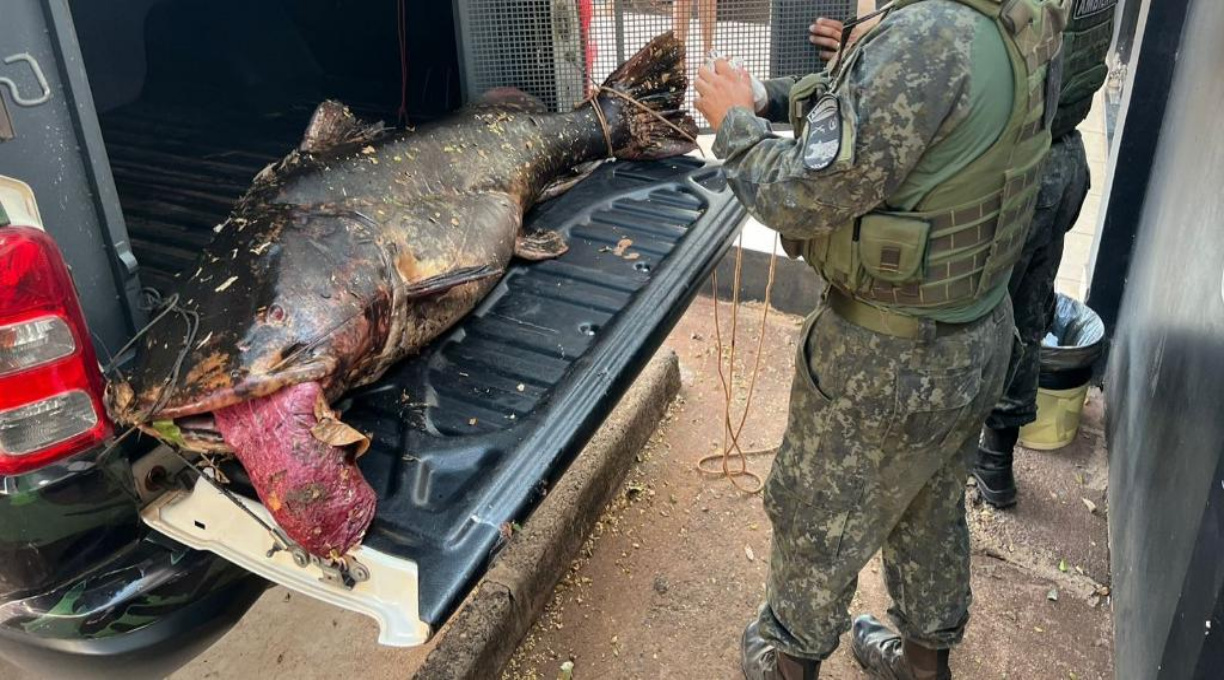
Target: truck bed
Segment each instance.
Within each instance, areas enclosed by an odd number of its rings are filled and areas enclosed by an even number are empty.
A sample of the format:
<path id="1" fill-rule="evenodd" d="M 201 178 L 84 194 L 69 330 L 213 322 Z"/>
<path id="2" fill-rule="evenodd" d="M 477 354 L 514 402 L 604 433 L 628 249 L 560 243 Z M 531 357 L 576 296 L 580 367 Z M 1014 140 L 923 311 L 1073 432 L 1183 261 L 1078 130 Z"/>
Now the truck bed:
<path id="1" fill-rule="evenodd" d="M 527 217 L 527 229 L 553 229 L 566 235 L 571 250 L 559 259 L 536 263 L 515 262 L 493 292 L 461 323 L 376 383 L 346 396 L 339 405 L 351 425 L 372 434 L 373 445 L 359 464 L 379 496 L 378 513 L 364 543 L 379 551 L 414 561 L 420 568 L 420 617 L 435 628 L 446 619 L 482 573 L 503 540 L 502 525 L 525 518 L 588 441 L 665 338 L 729 246 L 744 215 L 714 164 L 687 157 L 644 163 L 609 163 L 562 197 L 536 207 Z M 175 272 L 187 267 L 257 171 L 293 146 L 311 111 L 305 108 L 257 125 L 192 120 L 190 113 L 124 109 L 103 120 L 107 147 L 144 285 L 165 289 Z"/>

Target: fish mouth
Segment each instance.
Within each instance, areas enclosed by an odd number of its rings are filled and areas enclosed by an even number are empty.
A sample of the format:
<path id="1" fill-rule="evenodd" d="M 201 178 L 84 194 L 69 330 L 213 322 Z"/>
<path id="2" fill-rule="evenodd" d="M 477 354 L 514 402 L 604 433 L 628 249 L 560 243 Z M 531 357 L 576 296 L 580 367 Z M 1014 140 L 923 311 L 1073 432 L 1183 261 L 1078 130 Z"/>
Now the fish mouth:
<path id="1" fill-rule="evenodd" d="M 334 371 L 335 361 L 321 359 L 280 370 L 274 374 L 249 374 L 233 385 L 223 387 L 204 394 L 183 399 L 174 396 L 158 410 L 145 417 L 161 397 L 162 390 L 151 391 L 136 397 L 127 383 L 112 383 L 107 390 L 107 401 L 111 405 L 112 415 L 117 421 L 132 425 L 153 436 L 165 440 L 166 433 L 158 429 L 157 425 L 169 421 L 177 427 L 182 439 L 173 442 L 191 451 L 216 452 L 227 452 L 231 450 L 222 438 L 212 416 L 213 412 L 253 399 L 265 397 L 288 387 L 307 382 L 319 382 L 325 384 Z"/>

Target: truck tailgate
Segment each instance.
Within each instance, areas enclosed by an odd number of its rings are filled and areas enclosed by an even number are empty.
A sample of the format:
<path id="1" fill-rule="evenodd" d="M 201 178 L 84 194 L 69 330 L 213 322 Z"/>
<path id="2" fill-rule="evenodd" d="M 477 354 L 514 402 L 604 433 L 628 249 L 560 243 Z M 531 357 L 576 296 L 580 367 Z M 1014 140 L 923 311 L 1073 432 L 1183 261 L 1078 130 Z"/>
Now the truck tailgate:
<path id="1" fill-rule="evenodd" d="M 523 519 L 594 433 L 666 337 L 728 247 L 745 213 L 723 182 L 720 170 L 689 157 L 649 163 L 618 163 L 606 166 L 558 200 L 541 206 L 527 217 L 528 228 L 557 230 L 567 235 L 571 250 L 557 260 L 514 266 L 498 287 L 470 316 L 416 359 L 403 362 L 379 383 L 352 396 L 346 417 L 356 427 L 373 433 L 374 445 L 360 465 L 379 495 L 379 511 L 365 543 L 376 550 L 412 559 L 420 569 L 420 608 L 423 619 L 435 626 L 446 618 L 480 575 L 503 538 L 502 524 Z"/>
<path id="2" fill-rule="evenodd" d="M 238 546 L 219 526 L 253 521 L 214 492 L 197 488 L 195 501 L 208 502 L 211 527 L 172 506 L 183 499 L 158 501 L 145 512 L 150 523 L 193 547 L 212 550 L 285 585 L 378 619 L 389 644 L 417 644 L 425 627 L 435 630 L 448 618 L 489 565 L 513 523 L 524 520 L 599 427 L 669 333 L 729 247 L 745 213 L 726 186 L 718 166 L 688 157 L 660 161 L 608 163 L 563 196 L 539 206 L 527 215 L 526 228 L 563 232 L 571 248 L 560 259 L 533 263 L 515 261 L 495 290 L 467 317 L 418 356 L 400 363 L 378 382 L 349 394 L 336 405 L 351 425 L 372 435 L 372 446 L 359 463 L 378 496 L 378 513 L 356 558 L 370 574 L 370 583 L 358 583 L 345 593 L 335 584 L 321 586 L 297 573 L 287 554 L 263 556 L 271 541 Z M 240 471 L 233 489 L 243 492 Z"/>

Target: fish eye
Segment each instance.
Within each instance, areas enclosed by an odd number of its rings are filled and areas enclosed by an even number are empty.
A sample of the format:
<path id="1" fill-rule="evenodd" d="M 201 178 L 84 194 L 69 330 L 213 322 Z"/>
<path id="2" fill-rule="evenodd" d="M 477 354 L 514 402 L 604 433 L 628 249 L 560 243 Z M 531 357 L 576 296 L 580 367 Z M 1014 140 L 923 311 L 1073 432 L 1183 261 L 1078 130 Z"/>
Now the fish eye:
<path id="1" fill-rule="evenodd" d="M 267 318 L 270 323 L 280 323 L 284 321 L 286 316 L 286 312 L 284 308 L 277 304 L 272 304 L 267 311 Z"/>

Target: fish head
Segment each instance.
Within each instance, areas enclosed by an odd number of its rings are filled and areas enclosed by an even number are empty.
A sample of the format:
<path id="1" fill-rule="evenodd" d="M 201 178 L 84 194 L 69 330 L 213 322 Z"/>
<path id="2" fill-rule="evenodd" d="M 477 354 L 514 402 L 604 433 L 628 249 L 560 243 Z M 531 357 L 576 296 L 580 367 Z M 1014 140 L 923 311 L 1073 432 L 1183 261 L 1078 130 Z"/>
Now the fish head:
<path id="1" fill-rule="evenodd" d="M 386 332 L 391 295 L 383 275 L 382 256 L 368 227 L 357 217 L 341 213 L 276 210 L 248 219 L 230 218 L 173 295 L 165 297 L 137 344 L 137 355 L 131 367 L 109 383 L 107 401 L 112 417 L 121 423 L 148 428 L 168 422 L 190 425 L 179 429 L 204 436 L 200 441 L 186 441 L 187 449 L 208 450 L 219 440 L 203 415 L 304 382 L 318 382 L 331 398 L 338 396 L 363 369 Z"/>

